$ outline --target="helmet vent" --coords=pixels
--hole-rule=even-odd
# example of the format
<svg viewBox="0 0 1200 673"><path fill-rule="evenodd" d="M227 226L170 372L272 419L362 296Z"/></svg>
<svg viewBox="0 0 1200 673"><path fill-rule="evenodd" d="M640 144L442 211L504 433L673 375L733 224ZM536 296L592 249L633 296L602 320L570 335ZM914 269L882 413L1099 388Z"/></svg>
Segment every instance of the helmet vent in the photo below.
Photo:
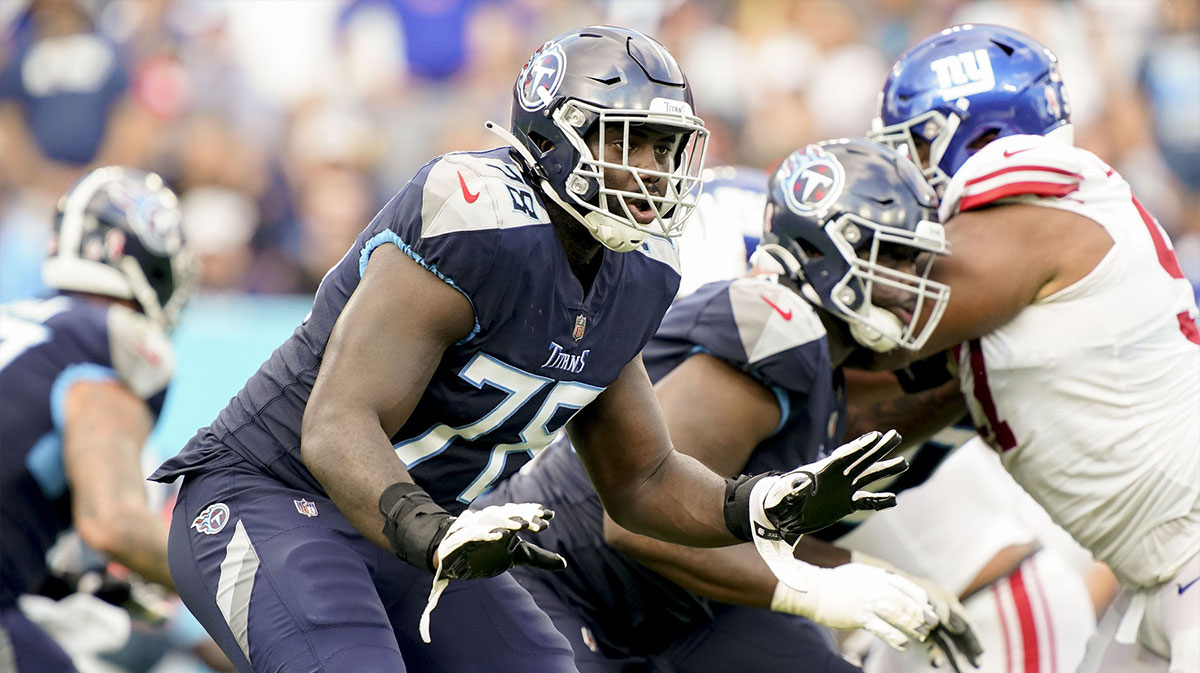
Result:
<svg viewBox="0 0 1200 673"><path fill-rule="evenodd" d="M606 78L591 77L587 78L606 86L611 86L615 84L621 83L624 79L619 75L614 76Z"/></svg>
<svg viewBox="0 0 1200 673"><path fill-rule="evenodd" d="M1014 53L1014 48L1008 45L1002 43L993 39L991 42L1000 49L1004 51L1006 56L1010 56Z"/></svg>

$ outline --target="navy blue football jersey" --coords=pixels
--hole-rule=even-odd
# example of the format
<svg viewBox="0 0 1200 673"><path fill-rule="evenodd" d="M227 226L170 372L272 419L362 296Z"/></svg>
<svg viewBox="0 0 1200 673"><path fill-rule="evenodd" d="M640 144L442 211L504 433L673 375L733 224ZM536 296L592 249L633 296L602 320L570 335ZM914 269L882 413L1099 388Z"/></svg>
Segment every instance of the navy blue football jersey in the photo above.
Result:
<svg viewBox="0 0 1200 673"><path fill-rule="evenodd" d="M709 284L674 303L642 355L652 379L657 381L695 353L706 353L740 369L776 394L782 417L775 432L756 448L742 472L747 474L790 469L819 459L841 443L845 402L841 373L832 367L824 328L812 307L792 291L766 278L748 277ZM557 441L524 470L477 502L478 506L508 502L538 502L557 512L551 527L531 538L538 544L566 556L568 569L544 578L567 603L577 606L607 650L633 655L653 652L712 618L710 603L605 545L602 535L602 506L569 442Z"/></svg>
<svg viewBox="0 0 1200 673"><path fill-rule="evenodd" d="M46 576L46 554L59 534L71 527L71 497L63 462L62 443L66 393L74 383L85 380L120 382L145 401L157 419L174 366L174 355L165 333L141 314L107 301L57 295L49 298L17 301L0 306L0 530L0 605L9 604L20 594L36 590Z"/></svg>
<svg viewBox="0 0 1200 673"><path fill-rule="evenodd" d="M301 419L333 325L360 280L373 250L392 244L468 298L476 316L473 332L448 350L408 420L392 438L396 453L416 480L441 505L454 513L528 462L572 416L611 383L651 337L678 286L677 254L671 242L651 237L639 250L622 254L605 249L599 270L587 295L572 272L541 199L505 148L479 153L450 153L428 163L381 211L321 283L310 315L247 383L219 416L151 477L165 482L189 471L244 459L288 485L324 493L299 456Z"/></svg>

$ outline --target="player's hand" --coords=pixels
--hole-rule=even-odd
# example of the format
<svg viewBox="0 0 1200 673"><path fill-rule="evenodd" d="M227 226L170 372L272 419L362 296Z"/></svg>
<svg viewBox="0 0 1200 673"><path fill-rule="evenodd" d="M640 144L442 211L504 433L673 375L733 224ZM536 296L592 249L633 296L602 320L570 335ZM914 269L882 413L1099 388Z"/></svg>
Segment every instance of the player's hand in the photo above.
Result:
<svg viewBox="0 0 1200 673"><path fill-rule="evenodd" d="M560 556L520 538L518 532L524 530L538 532L546 528L555 513L537 504L529 503L508 504L465 511L455 519L438 545L435 554L438 576L448 579L469 579L495 576L518 564L551 570L563 570L567 562Z"/></svg>
<svg viewBox="0 0 1200 673"><path fill-rule="evenodd" d="M424 642L430 643L430 617L450 579L467 579L493 577L518 564L551 570L563 570L566 566L565 559L518 537L520 531L538 532L545 529L554 512L534 503L510 503L476 510L467 510L454 519L438 542L433 557L436 570L429 598L419 624L419 632Z"/></svg>
<svg viewBox="0 0 1200 673"><path fill-rule="evenodd" d="M829 569L816 567L794 559L785 574L788 580L778 583L771 605L771 610L804 616L829 627L843 629L863 629L878 637L892 647L902 651L910 641L925 641L938 622L924 591L908 579L874 566L852 563Z"/></svg>
<svg viewBox="0 0 1200 673"><path fill-rule="evenodd" d="M858 510L879 510L894 506L896 501L894 493L874 493L861 490L874 481L900 474L908 468L904 457L881 460L902 441L897 431L891 430L884 434L872 431L838 448L826 458L784 474L760 479L754 486L750 498L750 514L754 539L779 540L793 546L801 535L819 530Z"/></svg>
<svg viewBox="0 0 1200 673"><path fill-rule="evenodd" d="M965 608L954 595L932 581L914 577L913 580L926 591L930 598L930 603L938 617L939 622L930 635L928 642L930 663L935 667L940 667L943 662L947 662L956 673L965 673L967 664L974 668L979 668L979 659L983 649L975 632L968 619Z"/></svg>
<svg viewBox="0 0 1200 673"><path fill-rule="evenodd" d="M967 671L966 664L978 669L983 648L970 622L965 608L954 594L932 580L906 573L883 560L855 550L850 556L853 563L867 564L902 575L922 589L929 598L929 604L939 620L927 641L930 663L935 667L940 667L942 663L948 663L956 673Z"/></svg>

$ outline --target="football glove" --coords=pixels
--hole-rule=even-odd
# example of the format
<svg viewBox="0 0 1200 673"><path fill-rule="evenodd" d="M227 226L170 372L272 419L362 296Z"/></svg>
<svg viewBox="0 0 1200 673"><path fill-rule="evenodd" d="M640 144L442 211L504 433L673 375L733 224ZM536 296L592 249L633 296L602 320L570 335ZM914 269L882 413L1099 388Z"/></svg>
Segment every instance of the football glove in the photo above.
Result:
<svg viewBox="0 0 1200 673"><path fill-rule="evenodd" d="M871 493L860 489L877 480L900 474L908 468L903 456L879 462L902 441L897 431L891 430L885 435L872 431L840 447L825 458L782 475L764 478L754 485L750 500L752 528L757 538L780 539L792 545L804 534L819 530L858 510L878 510L895 506L896 499L893 493Z"/></svg>
<svg viewBox="0 0 1200 673"><path fill-rule="evenodd" d="M750 539L763 559L781 581L788 584L787 567L794 559L794 547L802 534L819 530L858 510L878 510L896 505L893 493L872 493L861 489L874 481L899 474L908 468L904 457L880 460L900 443L900 435L893 430L885 434L872 431L838 448L826 458L781 475L762 475L730 482L727 488L725 511L727 525L736 537L744 533L737 526L740 512L747 508L750 527L745 539Z"/></svg>
<svg viewBox="0 0 1200 673"><path fill-rule="evenodd" d="M938 622L924 591L908 579L874 566L852 563L832 568L820 568L794 559L787 569L788 581L777 584L771 604L772 610L806 617L826 626L841 629L863 629L878 637L895 649L903 651L909 641L924 641Z"/></svg>
<svg viewBox="0 0 1200 673"><path fill-rule="evenodd" d="M942 663L948 663L956 673L962 673L967 670L966 663L977 669L983 649L967 615L965 608L954 594L931 580L906 573L883 560L854 550L851 554L852 563L868 564L905 577L923 589L938 620L927 641L929 660L934 667L940 667Z"/></svg>
<svg viewBox="0 0 1200 673"><path fill-rule="evenodd" d="M519 531L538 532L546 528L554 512L534 503L509 503L464 512L454 519L437 545L434 555L434 561L437 567L427 604L420 621L420 634L425 643L431 642L429 631L430 617L450 579L469 579L493 577L518 564L549 570L564 570L567 562L559 555L541 548L519 537Z"/></svg>

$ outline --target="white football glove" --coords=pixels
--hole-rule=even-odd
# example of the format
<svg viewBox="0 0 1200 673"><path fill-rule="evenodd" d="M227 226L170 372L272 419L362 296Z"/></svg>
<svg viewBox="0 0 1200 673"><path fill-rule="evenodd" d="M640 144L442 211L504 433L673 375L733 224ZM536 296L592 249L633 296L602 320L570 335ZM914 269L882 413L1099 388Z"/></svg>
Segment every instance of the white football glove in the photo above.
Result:
<svg viewBox="0 0 1200 673"><path fill-rule="evenodd" d="M979 669L979 659L983 649L970 622L965 608L954 594L931 580L904 572L886 561L861 552L854 551L850 554L852 563L868 564L904 576L923 589L929 598L930 604L938 619L938 623L926 641L931 665L938 667L947 662L956 673L961 673L966 670L966 664Z"/></svg>
<svg viewBox="0 0 1200 673"><path fill-rule="evenodd" d="M820 568L794 559L788 583L780 582L776 588L771 605L772 610L806 617L820 624L839 629L864 629L901 652L909 641L924 641L939 621L930 606L925 591L905 578L877 567L856 563L847 564L833 568ZM803 590L795 585L802 583L808 585Z"/></svg>
<svg viewBox="0 0 1200 673"><path fill-rule="evenodd" d="M561 570L566 568L566 559L520 538L517 533L523 530L538 532L546 528L554 513L535 503L510 503L476 510L466 510L455 519L438 545L434 555L437 567L427 604L420 621L420 634L424 642L430 643L429 626L430 616L450 579L469 579L495 576L518 564L550 570Z"/></svg>
<svg viewBox="0 0 1200 673"><path fill-rule="evenodd" d="M781 475L763 477L753 484L749 499L749 510L752 540L763 559L781 581L788 583L788 566L793 559L793 548L801 535L821 529L858 510L877 510L895 506L896 499L893 493L877 493L861 490L872 482L899 474L908 468L904 457L880 460L901 442L900 435L892 430L884 434L873 431L841 446L824 459Z"/></svg>

